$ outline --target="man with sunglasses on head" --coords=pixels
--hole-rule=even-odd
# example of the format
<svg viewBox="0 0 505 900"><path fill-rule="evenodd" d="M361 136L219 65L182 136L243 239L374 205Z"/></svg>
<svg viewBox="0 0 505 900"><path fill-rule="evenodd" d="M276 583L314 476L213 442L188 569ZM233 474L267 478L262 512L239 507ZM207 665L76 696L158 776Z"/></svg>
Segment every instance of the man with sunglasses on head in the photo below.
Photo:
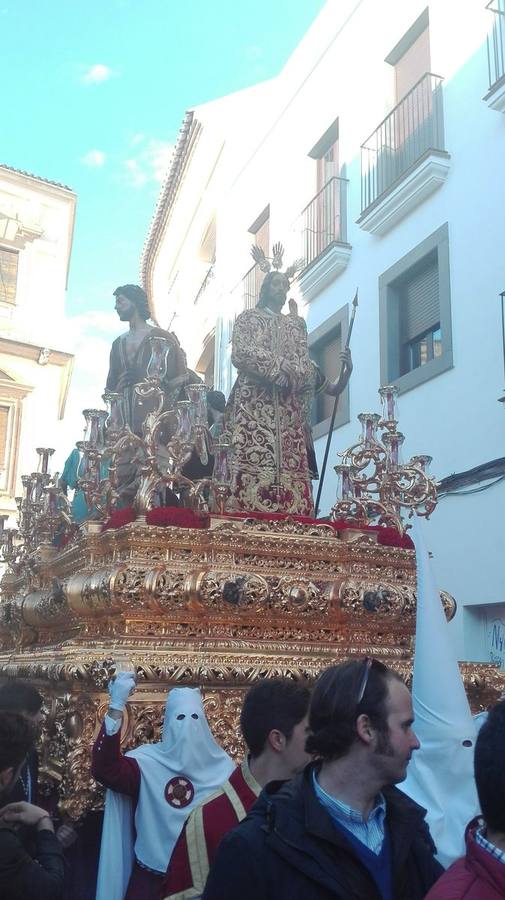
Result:
<svg viewBox="0 0 505 900"><path fill-rule="evenodd" d="M246 819L221 842L202 900L271 900L331 900L421 900L443 871L434 857L436 850L424 819L425 811L394 786L405 779L408 761L420 744L414 732L411 694L399 676L376 660L352 660L324 671L315 684L309 711L309 736L305 748L318 759L292 782L268 784Z"/></svg>

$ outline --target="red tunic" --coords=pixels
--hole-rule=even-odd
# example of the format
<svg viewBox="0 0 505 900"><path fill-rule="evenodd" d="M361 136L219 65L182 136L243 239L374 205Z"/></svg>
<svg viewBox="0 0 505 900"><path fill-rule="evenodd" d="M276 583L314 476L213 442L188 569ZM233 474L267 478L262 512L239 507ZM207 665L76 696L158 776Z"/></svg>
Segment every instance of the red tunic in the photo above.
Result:
<svg viewBox="0 0 505 900"><path fill-rule="evenodd" d="M253 805L259 795L261 788L252 775L246 760L235 769L228 780L220 789L192 811L174 848L162 886L161 897L165 900L188 900L202 895L209 870L220 842L225 834L239 824Z"/></svg>
<svg viewBox="0 0 505 900"><path fill-rule="evenodd" d="M133 758L125 757L120 750L121 728L113 735L107 735L103 724L94 744L92 754L92 771L93 777L107 788L127 795L132 798L135 810L139 797L141 778L140 769L137 761ZM162 877L142 867L135 861L124 900L158 900Z"/></svg>

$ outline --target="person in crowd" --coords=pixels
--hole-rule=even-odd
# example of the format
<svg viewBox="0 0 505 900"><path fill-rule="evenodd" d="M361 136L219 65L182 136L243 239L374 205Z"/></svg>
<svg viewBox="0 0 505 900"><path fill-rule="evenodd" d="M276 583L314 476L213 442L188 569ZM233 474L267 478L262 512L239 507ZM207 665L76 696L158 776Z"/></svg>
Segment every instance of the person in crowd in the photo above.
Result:
<svg viewBox="0 0 505 900"><path fill-rule="evenodd" d="M128 698L135 687L135 678L130 673L120 672L109 685L110 702L108 711L94 746L92 769L94 777L108 788L106 800L96 900L146 900L157 898L171 853L189 812L209 794L216 790L229 776L234 767L231 759L214 739L206 719L199 690L190 688L175 688L168 693L161 741L154 744L145 744L122 756L120 748L121 723Z"/></svg>
<svg viewBox="0 0 505 900"><path fill-rule="evenodd" d="M30 684L17 680L11 680L3 684L0 688L0 710L19 712L30 723L35 741L40 737L44 717L42 712L43 698L37 689ZM32 746L20 771L18 780L11 793L10 798L11 802L23 801L36 804L42 803L54 818L58 799L56 790L42 800L39 795L38 784L39 759L36 749ZM64 849L69 848L77 838L77 833L71 823L60 821L56 831L56 836Z"/></svg>
<svg viewBox="0 0 505 900"><path fill-rule="evenodd" d="M429 892L425 900L497 900L505 896L505 700L501 700L487 715L486 720L480 729L476 743L474 761L475 779L483 820L475 819L468 825L466 832L466 855L452 865Z"/></svg>
<svg viewBox="0 0 505 900"><path fill-rule="evenodd" d="M174 849L162 887L161 897L181 900L190 900L201 896L208 873L221 839L244 818L258 797L262 788L271 781L286 780L298 774L311 759L305 748L309 691L305 685L286 679L265 679L256 683L246 694L240 718L240 725L248 755L217 792L192 811Z"/></svg>
<svg viewBox="0 0 505 900"><path fill-rule="evenodd" d="M309 735L305 748L318 759L287 785L268 785L246 819L222 840L203 895L204 900L323 900L421 900L443 871L434 855L436 850L424 819L425 811L394 787L405 778L410 756L420 745L412 729L413 718L411 694L399 676L374 659L352 660L325 670L316 681L309 710Z"/></svg>
<svg viewBox="0 0 505 900"><path fill-rule="evenodd" d="M0 897L4 900L60 900L63 894L64 878L64 864L62 848L55 835L51 818L45 809L26 801L9 802L18 783L20 773L33 746L33 730L25 717L13 711L0 711ZM26 850L27 843L20 838L20 826L30 833L30 844L33 848L33 855Z"/></svg>
<svg viewBox="0 0 505 900"><path fill-rule="evenodd" d="M35 741L39 737L43 720L43 715L42 711L43 699L39 692L33 686L17 680L11 680L4 683L0 688L0 710L17 712L23 716L31 726ZM11 792L11 802L24 801L31 803L38 803L38 768L39 764L37 752L32 744L20 770L18 779Z"/></svg>

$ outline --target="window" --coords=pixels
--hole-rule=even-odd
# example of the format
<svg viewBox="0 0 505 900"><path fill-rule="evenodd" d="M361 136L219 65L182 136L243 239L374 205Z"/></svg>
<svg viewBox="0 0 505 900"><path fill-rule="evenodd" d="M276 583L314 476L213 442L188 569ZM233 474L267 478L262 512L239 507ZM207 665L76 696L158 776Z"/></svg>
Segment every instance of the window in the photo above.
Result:
<svg viewBox="0 0 505 900"><path fill-rule="evenodd" d="M18 267L18 252L8 249L0 248L0 302L14 304L16 299L16 294Z"/></svg>
<svg viewBox="0 0 505 900"><path fill-rule="evenodd" d="M448 226L444 225L379 278L381 361L381 383L396 383L401 391L406 391L452 367L452 343L450 301Z"/></svg>
<svg viewBox="0 0 505 900"><path fill-rule="evenodd" d="M416 21L385 60L394 67L395 94L394 139L391 146L398 151L405 143L422 141L423 147L427 137L424 133L429 127L432 114L433 101L431 80L424 77L431 71L431 61L429 31L429 16L427 8Z"/></svg>
<svg viewBox="0 0 505 900"><path fill-rule="evenodd" d="M214 385L214 356L212 356L202 374L205 385L210 389L213 389Z"/></svg>
<svg viewBox="0 0 505 900"><path fill-rule="evenodd" d="M254 244L262 249L268 258L270 251L270 230L269 223L270 209L269 204L250 227L249 232L254 235ZM257 264L252 269L248 284L245 288L246 298L245 308L251 308L255 306L259 297L261 286L265 276Z"/></svg>
<svg viewBox="0 0 505 900"><path fill-rule="evenodd" d="M306 265L310 265L332 242L342 240L341 205L339 169L339 132L337 118L312 149L308 155L316 161L316 192L314 198L303 210L304 257Z"/></svg>
<svg viewBox="0 0 505 900"><path fill-rule="evenodd" d="M347 335L348 321L348 306L347 304L309 335L309 347L311 357L328 380L333 381L338 377L340 370L340 351ZM315 396L312 411L313 438L317 439L328 432L334 405L334 398L324 393L320 393ZM349 421L349 393L347 388L339 400L334 427L338 427Z"/></svg>
<svg viewBox="0 0 505 900"><path fill-rule="evenodd" d="M214 216L208 225L202 239L199 251L199 259L203 262L211 265L215 263L216 255L216 221Z"/></svg>
<svg viewBox="0 0 505 900"><path fill-rule="evenodd" d="M329 333L327 337L322 340L312 349L311 356L327 379L333 381L337 378L340 370L341 330L338 326L334 331ZM334 398L327 394L320 393L315 396L314 402L313 419L313 423L316 424L323 421L332 415L334 403Z"/></svg>
<svg viewBox="0 0 505 900"><path fill-rule="evenodd" d="M395 48L386 60L394 66L395 84L395 102L399 103L431 68L431 60L428 15L428 10L426 10Z"/></svg>

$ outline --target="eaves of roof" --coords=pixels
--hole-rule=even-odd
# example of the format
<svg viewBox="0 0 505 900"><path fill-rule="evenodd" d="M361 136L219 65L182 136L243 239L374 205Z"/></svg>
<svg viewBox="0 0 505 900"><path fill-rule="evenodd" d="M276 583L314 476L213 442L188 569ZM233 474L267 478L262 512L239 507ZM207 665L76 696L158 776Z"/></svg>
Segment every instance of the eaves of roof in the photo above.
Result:
<svg viewBox="0 0 505 900"><path fill-rule="evenodd" d="M141 283L150 299L152 298L152 276L154 264L168 223L173 205L183 176L184 170L188 162L196 139L201 129L201 125L196 118L193 111L186 111L177 141L168 173L159 197L142 252L140 267L140 277Z"/></svg>
<svg viewBox="0 0 505 900"><path fill-rule="evenodd" d="M36 181L63 189L74 193L72 188L62 183L41 177L29 172L15 168L6 164L0 163L0 173L2 169L15 174L30 178Z"/></svg>

